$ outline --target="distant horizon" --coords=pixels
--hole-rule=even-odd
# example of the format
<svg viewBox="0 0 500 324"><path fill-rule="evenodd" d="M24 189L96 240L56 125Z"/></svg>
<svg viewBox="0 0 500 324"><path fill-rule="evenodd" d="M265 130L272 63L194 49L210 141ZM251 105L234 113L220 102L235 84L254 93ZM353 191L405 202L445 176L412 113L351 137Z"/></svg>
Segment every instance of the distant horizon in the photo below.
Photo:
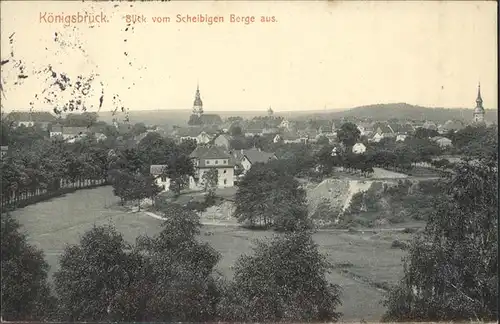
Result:
<svg viewBox="0 0 500 324"><path fill-rule="evenodd" d="M309 113L326 112L345 111L358 108L381 105L391 105L402 104L420 108L433 109L468 110L473 110L475 107L433 107L416 105L405 102L394 102L392 103L377 103L345 108L336 108L293 110L277 110L273 109L273 113ZM210 114L222 112L249 113L258 113L267 114L267 109L261 110L256 109L254 110L223 110L219 109L215 110L207 110L204 106L204 114ZM157 109L130 109L129 112L146 112L169 111L184 111L188 112L192 110L192 108L159 108ZM2 108L2 112L29 112L31 109L8 109ZM113 110L105 110L101 109L100 111L86 111L86 112L107 113L113 113ZM33 112L49 112L54 115L53 111L33 109ZM64 114L72 113L77 114L85 111L74 111L72 112L67 112ZM486 111L498 110L498 108L485 108Z"/></svg>
<svg viewBox="0 0 500 324"><path fill-rule="evenodd" d="M131 111L157 109L179 110L191 108L198 83L206 111L264 111L270 106L277 112L316 111L324 109L346 109L384 102L392 103L407 102L423 107L474 107L479 82L485 106L497 108L497 5L490 1L311 1L283 1L253 2L207 1L135 2L1 1L1 59L11 61L2 65L2 84L5 91L2 102L5 109L21 111L32 108L38 111L52 111L54 107L61 107L72 98L71 91L58 89L47 69L49 64L58 77L63 71L74 82L78 76L91 79L84 103L92 111L96 111L103 94L102 112L124 107ZM262 16L276 16L277 22L271 23L240 24L229 22L211 25L199 23L143 23L127 24L126 15L133 14L150 17L183 14ZM83 12L106 15L108 22L93 25L83 24L69 25L43 22L40 18L45 13L75 14ZM21 60L25 66L22 72L16 70ZM52 103L45 101L48 94Z"/></svg>

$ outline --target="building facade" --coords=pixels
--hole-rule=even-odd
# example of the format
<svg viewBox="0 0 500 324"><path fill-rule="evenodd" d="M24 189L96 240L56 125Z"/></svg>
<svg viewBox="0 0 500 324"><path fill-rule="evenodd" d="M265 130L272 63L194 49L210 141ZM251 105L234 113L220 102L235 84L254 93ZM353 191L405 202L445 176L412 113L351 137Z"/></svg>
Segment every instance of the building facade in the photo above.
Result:
<svg viewBox="0 0 500 324"><path fill-rule="evenodd" d="M203 147L201 146L195 149L190 155L193 160L195 171L195 177L190 182L190 189L199 189L203 188L203 175L211 170L217 170L218 176L218 187L221 188L234 187L234 164L231 156L221 148L216 146Z"/></svg>

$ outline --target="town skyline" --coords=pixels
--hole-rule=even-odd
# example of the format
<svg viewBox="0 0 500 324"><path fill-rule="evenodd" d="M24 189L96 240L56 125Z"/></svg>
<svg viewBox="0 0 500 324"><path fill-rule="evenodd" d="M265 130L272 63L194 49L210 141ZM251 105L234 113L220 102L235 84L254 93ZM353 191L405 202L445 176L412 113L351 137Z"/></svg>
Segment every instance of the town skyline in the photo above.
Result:
<svg viewBox="0 0 500 324"><path fill-rule="evenodd" d="M113 110L112 96L118 94L123 104L131 110L191 110L198 83L206 111L260 111L271 107L275 112L298 111L343 110L372 104L403 103L425 107L473 108L479 82L485 109L497 109L496 6L491 2L465 2L363 2L340 2L333 5L322 2L264 3L227 3L203 2L186 4L182 2L158 3L100 3L2 2L2 60L10 56L9 36L15 33L13 45L16 59L21 60L33 70L49 65L71 75L95 75L93 87L96 93L89 101L97 104L102 87L105 94L101 111ZM129 31L120 17L125 13L152 15L178 13L227 14L237 12L253 15L267 14L278 16L278 22L271 25L199 24L131 24ZM35 111L52 111L52 106L33 99L34 95L42 93L46 84L39 76L29 76L19 85L14 85L16 75L2 71L4 88L3 107L4 111L29 110L31 101ZM63 26L36 22L41 12L73 12L91 9L109 15L110 22L100 26ZM56 31L62 41L53 42ZM35 23L37 28L27 28ZM34 52L33 47L43 49Z"/></svg>

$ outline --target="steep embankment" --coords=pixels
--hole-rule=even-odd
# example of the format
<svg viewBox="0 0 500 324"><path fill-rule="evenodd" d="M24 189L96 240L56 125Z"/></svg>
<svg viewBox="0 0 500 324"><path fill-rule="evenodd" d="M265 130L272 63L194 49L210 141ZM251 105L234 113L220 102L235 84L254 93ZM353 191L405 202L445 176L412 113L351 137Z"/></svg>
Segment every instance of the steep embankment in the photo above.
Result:
<svg viewBox="0 0 500 324"><path fill-rule="evenodd" d="M321 223L323 222L327 223L338 222L339 217L349 206L353 196L357 193L367 191L372 185L374 181L372 180L353 180L327 179L318 184L310 184L305 187L307 195L309 213L313 219Z"/></svg>
<svg viewBox="0 0 500 324"><path fill-rule="evenodd" d="M353 196L358 193L367 191L372 185L374 181L372 181L371 181L350 180L349 182L348 180L349 186L348 193L343 205L342 212L344 212L350 205Z"/></svg>

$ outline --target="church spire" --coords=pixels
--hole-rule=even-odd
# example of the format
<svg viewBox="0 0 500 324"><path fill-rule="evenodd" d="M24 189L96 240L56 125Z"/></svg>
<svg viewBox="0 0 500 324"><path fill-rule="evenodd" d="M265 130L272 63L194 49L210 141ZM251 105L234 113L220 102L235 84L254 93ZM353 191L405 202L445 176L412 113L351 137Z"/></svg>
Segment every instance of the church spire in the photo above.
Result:
<svg viewBox="0 0 500 324"><path fill-rule="evenodd" d="M268 116L273 116L274 111L272 109L270 105L267 112L268 114Z"/></svg>
<svg viewBox="0 0 500 324"><path fill-rule="evenodd" d="M483 101L481 96L480 87L480 82L478 85L478 92L476 102L476 106L473 112L473 122L478 123L483 123L485 118L485 110L483 106Z"/></svg>
<svg viewBox="0 0 500 324"><path fill-rule="evenodd" d="M478 85L478 93L476 101L477 105L476 107L478 107L482 108L483 101L481 95L480 86L480 82Z"/></svg>

